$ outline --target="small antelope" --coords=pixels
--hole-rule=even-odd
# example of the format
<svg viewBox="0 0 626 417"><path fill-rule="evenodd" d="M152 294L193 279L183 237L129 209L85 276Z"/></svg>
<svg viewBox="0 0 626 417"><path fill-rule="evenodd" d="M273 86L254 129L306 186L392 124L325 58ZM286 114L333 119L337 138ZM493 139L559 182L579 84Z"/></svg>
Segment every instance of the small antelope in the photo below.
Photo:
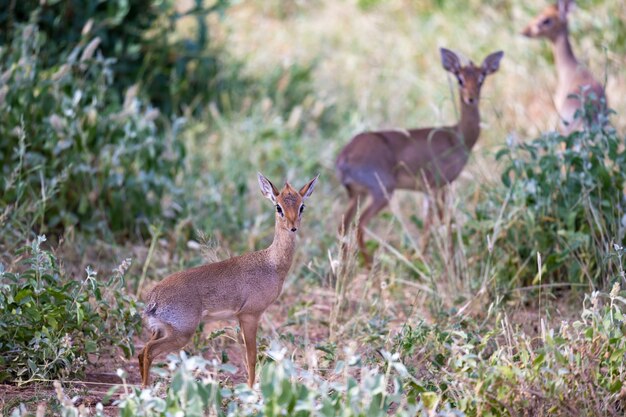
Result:
<svg viewBox="0 0 626 417"><path fill-rule="evenodd" d="M147 297L144 315L153 334L138 356L143 387L149 384L149 373L152 362L160 354L177 350L186 345L203 319L207 321L237 318L239 322L246 351L248 372L248 384L252 387L255 380L256 350L256 335L261 315L277 298L281 292L284 280L291 266L295 248L296 232L299 228L304 207L304 201L312 194L318 175L298 191L287 182L280 192L269 180L259 173L258 180L263 195L272 201L276 208L274 240L268 248L217 262L182 271L169 276L155 286Z"/></svg>
<svg viewBox="0 0 626 417"><path fill-rule="evenodd" d="M357 242L367 264L371 263L371 255L367 254L363 237L363 228L376 214L384 208L395 189L405 189L426 192L440 189L457 178L467 163L472 148L478 140L480 131L479 98L482 85L488 75L497 71L504 52L496 52L488 56L479 67L470 62L462 66L458 55L442 47L440 51L443 68L453 74L458 79L461 105L460 120L456 125L445 127L366 132L357 135L343 148L336 161L337 175L349 194L350 201L340 226L340 233L346 232L360 202L369 195L372 201L361 213L357 226ZM431 217L427 212L422 247L427 244Z"/></svg>
<svg viewBox="0 0 626 417"><path fill-rule="evenodd" d="M532 38L547 38L552 44L553 51L558 78L558 82L554 99L556 107L562 122L561 129L565 135L582 127L581 119L574 119L576 111L581 108L581 100L570 95L581 95L581 89L585 101L590 101L598 113L606 106L606 100L604 88L582 64L578 62L574 54L569 40L567 16L573 5L575 0L558 0L557 4L548 6L537 16L532 20L522 32L523 35ZM591 93L595 97L590 97Z"/></svg>

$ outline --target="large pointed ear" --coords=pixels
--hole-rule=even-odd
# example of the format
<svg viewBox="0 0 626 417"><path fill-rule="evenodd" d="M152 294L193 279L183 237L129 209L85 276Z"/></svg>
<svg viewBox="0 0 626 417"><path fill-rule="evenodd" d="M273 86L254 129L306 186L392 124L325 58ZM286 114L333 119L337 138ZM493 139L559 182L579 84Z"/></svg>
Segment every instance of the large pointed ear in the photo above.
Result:
<svg viewBox="0 0 626 417"><path fill-rule="evenodd" d="M279 195L279 192L273 184L265 177L259 172L258 175L258 180L260 188L264 196L269 199L276 204L277 201L275 197Z"/></svg>
<svg viewBox="0 0 626 417"><path fill-rule="evenodd" d="M459 57L453 52L445 48L440 48L441 59L442 63L444 69L454 74L458 73L461 67Z"/></svg>
<svg viewBox="0 0 626 417"><path fill-rule="evenodd" d="M573 10L575 4L574 0L558 0L557 5L558 10L559 14L559 18L564 21L567 19L567 16L569 12Z"/></svg>
<svg viewBox="0 0 626 417"><path fill-rule="evenodd" d="M299 190L299 194L302 196L303 200L307 199L312 193L313 191L319 176L319 174L309 182L305 185Z"/></svg>
<svg viewBox="0 0 626 417"><path fill-rule="evenodd" d="M493 53L486 57L482 64L482 68L484 75L491 74L495 72L499 69L500 61L504 54L502 50L497 52Z"/></svg>

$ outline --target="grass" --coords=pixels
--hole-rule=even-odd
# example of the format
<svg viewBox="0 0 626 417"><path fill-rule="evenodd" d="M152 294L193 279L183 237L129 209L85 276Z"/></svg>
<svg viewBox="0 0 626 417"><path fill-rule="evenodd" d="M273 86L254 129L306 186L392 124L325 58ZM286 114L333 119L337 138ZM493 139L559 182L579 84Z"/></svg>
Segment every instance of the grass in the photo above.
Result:
<svg viewBox="0 0 626 417"><path fill-rule="evenodd" d="M354 397L366 405L373 390L395 399L380 409L389 414L396 406L417 414L456 408L469 415L523 415L524 410L565 415L574 408L590 415L603 408L617 415L624 402L618 382L623 375L623 349L619 337L620 293L591 285L565 293L540 281L527 287L498 288L497 249L505 237L497 231L510 227L512 200L491 198L487 190L498 186L502 167L495 162L495 152L509 140L527 141L557 126L549 95L556 78L548 45L520 37L520 29L545 3L537 0L525 3L468 1L465 8L452 1L405 2L400 0L335 2L321 0L310 2L253 1L236 4L213 30L234 61L243 61L245 74L256 81L239 108L211 107L200 117L188 114L184 126L176 132L186 148L185 174L178 178L184 198L179 217L173 225L151 224L145 242L96 241L79 233L67 235L55 250L68 276L78 277L88 263L106 272L128 257L134 258L127 280L129 291L140 298L144 290L174 271L263 247L272 239L272 207L259 193L255 173L260 170L277 184L286 179L298 186L316 173L322 175L305 213L293 265L282 294L262 319L259 340L262 369L261 392L252 393L237 385L244 380L241 352L236 343L238 330L229 323L206 324L187 350L203 354L210 364L194 359L200 370L176 366L160 371L169 379L145 395L131 386L138 381L135 359L121 364L128 374L113 398L126 398L127 408L140 401L176 401L167 383L181 379L192 393L217 384L231 396L219 403L250 410L277 399L263 391L270 381L287 384L296 393L306 392L320 401L334 391L346 393L353 377L359 387ZM365 129L430 126L455 123L456 117L456 87L439 62L438 48L445 46L478 61L497 49L505 52L500 71L488 79L482 93L482 135L466 170L451 187L442 224L436 225L430 246L423 252L419 246L423 195L403 191L396 193L389 209L372 222L368 234L369 244L377 248L373 269L364 269L350 234L347 252L341 253L337 227L348 197L334 176L334 160L341 147L356 133ZM610 1L581 1L570 21L575 52L599 76L608 79L609 100L617 115L611 119L621 138L626 129L623 72L626 41L618 30L626 15L626 6ZM463 235L463 226L472 219L473 210L488 199L495 229L475 241ZM7 237L0 245L5 264L14 269L15 264ZM606 282L619 281L622 259ZM10 399L0 405L6 415L16 402ZM532 256L524 267L537 270L537 256ZM119 409L108 404L106 415L116 415ZM602 290L583 301L584 291ZM13 228L15 239L23 238L25 232ZM180 22L180 33L194 30ZM514 270L506 279L518 283ZM400 355L394 359L384 356L382 351ZM402 392L392 392L396 381ZM617 250L611 263L624 253Z"/></svg>
<svg viewBox="0 0 626 417"><path fill-rule="evenodd" d="M494 50L503 50L505 54L501 70L486 83L481 109L485 127L481 142L488 145L499 143L508 135L531 136L556 126L553 113L550 109L550 93L556 75L551 62L551 52L546 43L527 39L518 34L532 16L546 5L542 0L528 3L504 2L497 5L470 2L462 10L453 2L424 2L413 5L394 0L376 2L375 6L363 11L356 2L347 3L319 2L299 6L290 18L280 19L253 3L237 6L230 21L230 48L235 55L246 59L248 71L258 74L295 62L319 61L320 65L315 74L315 90L319 96L338 104L339 108L352 108L360 123L352 129L388 127L434 125L453 122L456 118L453 107L457 102L450 97L449 79L439 62L438 48L444 46L462 53L477 63ZM571 16L571 30L575 51L600 79L608 78L608 91L618 91L624 88L624 79L618 75L623 63L624 45L611 30L589 30L593 28L611 28L625 12L623 6L607 2L581 3ZM610 101L618 114L623 114L624 104L617 94ZM333 141L347 142L347 138L333 137ZM617 120L618 129L623 130L624 125ZM259 33L258 26L266 29Z"/></svg>

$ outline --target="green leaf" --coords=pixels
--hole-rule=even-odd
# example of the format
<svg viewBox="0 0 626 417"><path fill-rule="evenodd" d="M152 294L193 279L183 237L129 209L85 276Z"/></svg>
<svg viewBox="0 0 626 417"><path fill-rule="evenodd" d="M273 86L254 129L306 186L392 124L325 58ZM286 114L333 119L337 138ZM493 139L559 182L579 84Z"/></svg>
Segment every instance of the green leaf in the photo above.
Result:
<svg viewBox="0 0 626 417"><path fill-rule="evenodd" d="M80 325L82 324L84 316L84 313L83 308L81 304L77 304L76 309L76 314L77 324Z"/></svg>
<svg viewBox="0 0 626 417"><path fill-rule="evenodd" d="M14 296L14 300L16 303L20 303L20 301L24 300L24 302L29 302L32 298L33 291L29 288L26 288L21 290Z"/></svg>
<svg viewBox="0 0 626 417"><path fill-rule="evenodd" d="M58 330L58 323L56 319L51 315L48 315L46 318L47 323L51 326L53 330Z"/></svg>
<svg viewBox="0 0 626 417"><path fill-rule="evenodd" d="M620 363L624 361L625 350L623 349L616 349L611 355L609 359L610 362L618 362Z"/></svg>
<svg viewBox="0 0 626 417"><path fill-rule="evenodd" d="M425 392L421 394L421 399L425 409L429 411L434 411L439 403L440 399L437 393L433 392Z"/></svg>
<svg viewBox="0 0 626 417"><path fill-rule="evenodd" d="M98 351L98 347L96 341L92 340L87 340L84 345L86 353L94 353Z"/></svg>

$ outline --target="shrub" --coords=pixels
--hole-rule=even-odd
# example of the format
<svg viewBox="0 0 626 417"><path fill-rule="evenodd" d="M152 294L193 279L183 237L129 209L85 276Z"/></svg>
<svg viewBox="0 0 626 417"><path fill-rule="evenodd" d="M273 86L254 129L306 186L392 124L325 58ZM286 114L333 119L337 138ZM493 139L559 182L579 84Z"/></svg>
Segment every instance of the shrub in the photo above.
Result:
<svg viewBox="0 0 626 417"><path fill-rule="evenodd" d="M225 64L225 51L214 43L209 30L208 15L222 15L230 3L225 0L219 0L206 7L201 0L196 0L193 8L185 14L177 13L172 0L116 0L104 2L100 0L59 1L22 0L18 2L3 1L4 6L0 8L0 44L11 45L20 37L19 27L26 24L33 24L40 28L44 41L39 51L42 66L49 67L61 65L77 44L85 43L87 37L100 39L100 49L105 56L116 58L110 65L115 77L110 87L120 98L133 84L140 83L148 100L167 114L176 113L183 107L204 105L212 101L229 104L234 95L231 91L246 87L239 81L240 64ZM177 23L182 18L193 18L198 28L194 37L182 37L173 30Z"/></svg>
<svg viewBox="0 0 626 417"><path fill-rule="evenodd" d="M484 243L488 234L497 239L493 247L493 259L500 263L496 266L502 283L512 286L534 284L552 282L585 283L602 286L607 284L605 278L611 271L607 258L615 243L623 245L626 226L624 189L626 185L626 151L623 146L624 140L612 129L595 126L565 137L555 133L548 133L529 143L510 143L508 147L499 151L496 158L505 164L501 187L487 192L488 197L477 209L467 227L466 239L474 239L476 233ZM537 252L541 255L541 273L537 273ZM506 282L514 276L518 277L516 282Z"/></svg>
<svg viewBox="0 0 626 417"><path fill-rule="evenodd" d="M44 38L35 26L22 27L11 48L0 48L0 137L0 169L4 179L0 196L0 210L13 207L20 221L37 227L40 232L78 227L84 230L106 234L109 230L122 235L145 234L149 223L172 220L178 211L176 178L183 168L184 148L177 138L177 124L169 131L158 127L159 113L137 95L137 88L130 88L122 104L110 87L114 76L110 60L97 53L98 39L79 44L62 65L45 67L38 52L44 47Z"/></svg>
<svg viewBox="0 0 626 417"><path fill-rule="evenodd" d="M134 350L132 339L140 324L140 318L137 312L137 302L125 292L124 274L129 265L129 260L124 261L108 280L97 280L95 271L87 267L87 276L79 281L66 277L58 267L55 257L40 247L45 238L41 237L22 250L28 255L23 262L26 268L22 273L4 271L0 263L0 381L14 380L23 383L37 379L59 378L81 373L88 361L88 355L109 353L110 349L120 347L128 357Z"/></svg>

